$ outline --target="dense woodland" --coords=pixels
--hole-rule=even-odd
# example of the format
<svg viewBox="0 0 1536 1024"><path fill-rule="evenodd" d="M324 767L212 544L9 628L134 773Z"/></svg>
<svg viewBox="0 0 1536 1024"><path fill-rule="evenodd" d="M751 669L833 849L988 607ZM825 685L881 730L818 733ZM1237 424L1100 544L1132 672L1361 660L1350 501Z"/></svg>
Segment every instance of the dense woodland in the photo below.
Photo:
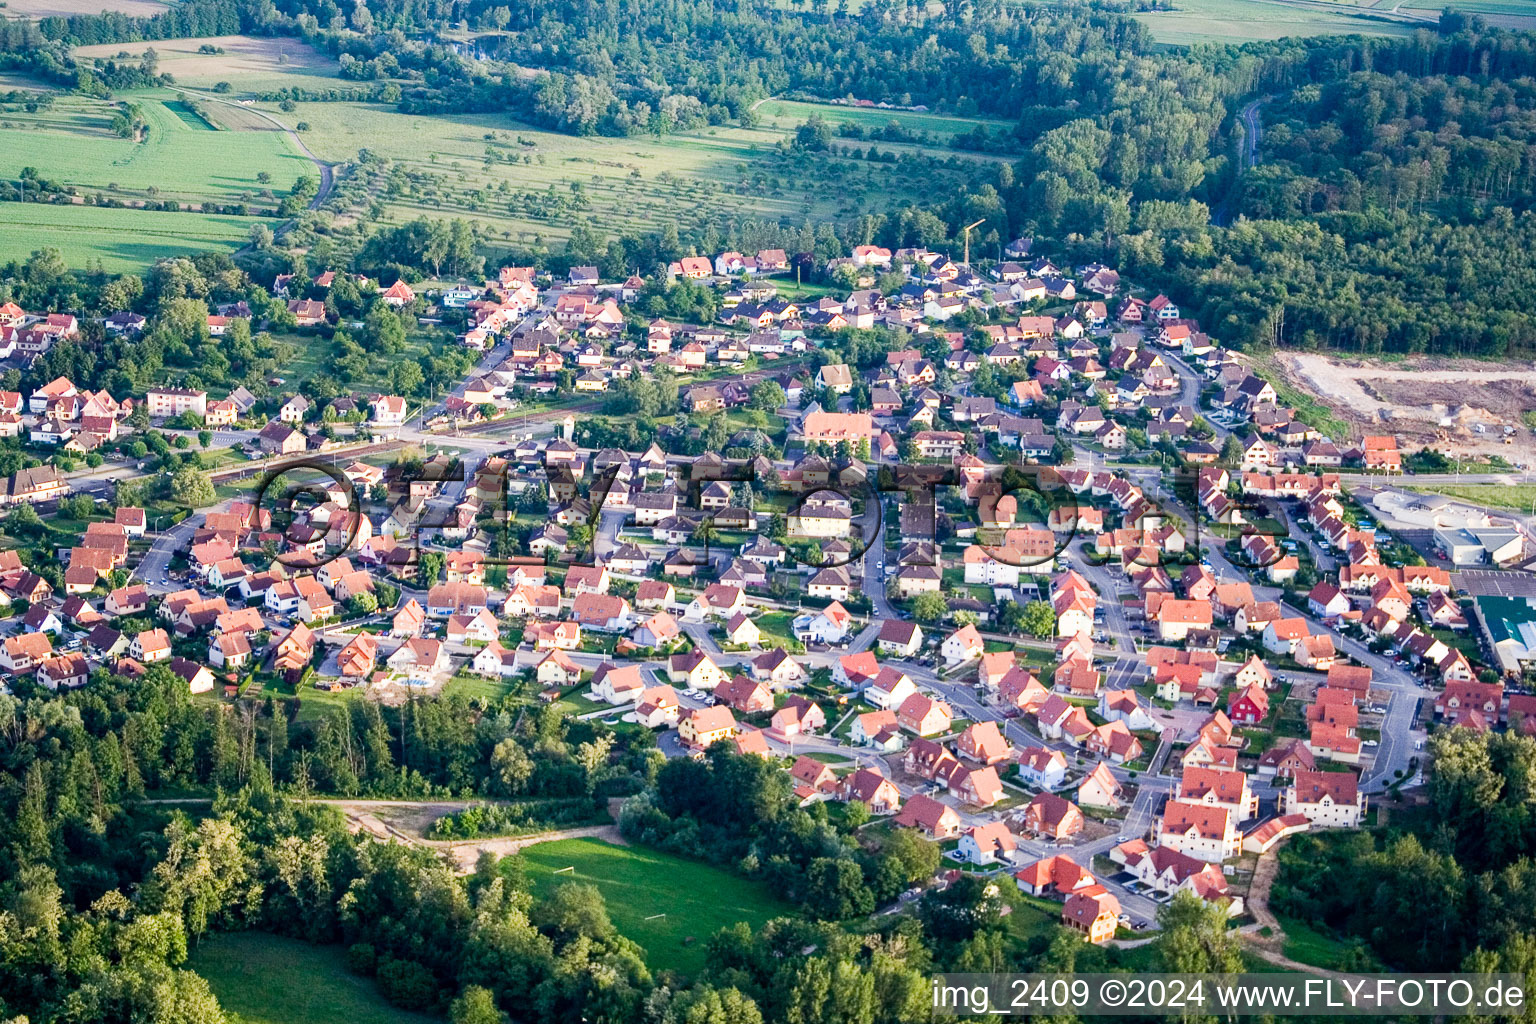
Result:
<svg viewBox="0 0 1536 1024"><path fill-rule="evenodd" d="M1462 728L1433 736L1429 807L1421 814L1395 815L1385 834L1368 832L1297 837L1282 851L1282 871L1271 893L1275 910L1360 938L1383 963L1400 970L1503 970L1530 976L1536 972L1536 937L1530 925L1536 918L1536 757L1536 739L1513 734L1479 735Z"/></svg>
<svg viewBox="0 0 1536 1024"><path fill-rule="evenodd" d="M971 878L919 900L914 915L867 916L936 864L936 849L905 831L869 840L823 808L799 809L776 767L716 750L704 762L664 761L648 733L619 733L514 702L419 701L394 710L363 702L301 721L284 701L215 707L189 699L181 680L155 667L137 682L102 676L79 693L0 695L0 1015L69 1022L222 1020L206 985L182 968L188 946L209 930L259 928L348 946L350 962L399 1006L535 1020L734 1024L927 1020L929 970L1115 970L1131 961L1066 935L1014 936L996 895ZM856 17L835 5L552 0L515 7L486 0L339 5L328 0L190 0L149 19L112 14L0 22L0 63L94 95L164 80L151 62L78 68L68 46L240 32L301 35L341 59L344 78L405 112L505 111L524 121L574 133L663 133L752 118L752 102L779 93L865 98L1010 121L1014 130L963 144L1017 153L1011 164L975 169L966 188L839 224L681 223L653 235L620 238L580 223L566 247L498 254L554 270L590 261L611 278L695 252L786 247L809 280L858 243L953 249L959 226L981 219L976 251L1028 234L1055 258L1113 261L1136 283L1167 290L1223 343L1494 356L1536 349L1536 35L1498 31L1456 14L1407 40L1335 38L1157 52L1144 28L1107 4L1048 10L976 3L930 18L908 3L872 2ZM1293 840L1274 897L1278 909L1360 938L1361 958L1411 970L1485 965L1534 972L1536 740L1455 734L1437 739L1430 810L1380 833ZM117 277L65 267L54 252L0 269L0 300L99 315L129 307L152 318L141 338L110 341L93 325L5 387L33 387L59 373L124 398L169 375L199 387L253 386L294 356L289 343L239 328L216 343L205 332L209 307L242 299L281 328L288 313L265 290L276 274L350 264L384 280L477 270L486 246L469 224L419 222L345 237L308 215L288 238L310 248L302 257L260 238L237 259L211 254ZM576 885L537 901L515 858L458 880L423 854L351 837L317 794L514 799L519 811L457 818L445 831L585 820L609 797L626 798L621 827L632 840L689 855L708 848L726 868L774 885L804 916L708 937L708 969L694 980L654 972L609 920L596 891ZM326 304L365 326L340 334L308 393L321 398L387 369L393 390L416 395L463 375L464 353L439 346L406 360L403 323L340 274ZM1199 905L1172 904L1152 966L1194 971L1234 966L1236 949ZM609 411L631 416L629 445L677 401L672 383L617 391ZM693 285L648 287L639 313L707 320L717 297ZM1266 96L1260 166L1237 173L1237 111ZM898 339L849 331L838 356L858 366L877 361ZM792 159L842 159L815 126L785 144ZM206 817L144 799L191 790L222 794ZM483 61L461 56L435 33L462 22L478 32ZM299 188L284 200L292 214L314 193Z"/></svg>
<svg viewBox="0 0 1536 1024"><path fill-rule="evenodd" d="M256 929L347 947L347 962L399 1007L451 1013L456 1024L518 1020L628 1024L874 1023L930 1020L929 970L1125 969L1120 952L1084 946L1079 937L1049 931L1023 942L1009 935L999 891L973 875L921 899L914 914L865 918L871 909L938 864L938 848L902 829L874 847L851 839L852 819L833 826L824 807L800 810L777 766L716 747L705 762L664 761L648 732L619 734L546 708L439 699L388 710L366 701L299 724L286 702L243 702L227 708L195 700L163 665L135 681L101 674L84 690L60 696L25 687L0 703L0 1020L219 1024L225 1018L203 980L183 967L190 947L213 931ZM439 796L471 793L521 800L543 808L632 793L623 826L635 839L687 851L715 848L717 863L769 879L807 907L807 915L705 936L708 966L691 980L646 967L641 950L615 930L596 888L568 883L537 900L518 860L485 857L471 877L456 878L428 852L353 836L320 795ZM1176 970L1225 969L1237 962L1235 940L1224 935L1219 911L1183 899L1165 909L1160 947L1136 961ZM210 808L154 803L156 796L211 790L221 794Z"/></svg>

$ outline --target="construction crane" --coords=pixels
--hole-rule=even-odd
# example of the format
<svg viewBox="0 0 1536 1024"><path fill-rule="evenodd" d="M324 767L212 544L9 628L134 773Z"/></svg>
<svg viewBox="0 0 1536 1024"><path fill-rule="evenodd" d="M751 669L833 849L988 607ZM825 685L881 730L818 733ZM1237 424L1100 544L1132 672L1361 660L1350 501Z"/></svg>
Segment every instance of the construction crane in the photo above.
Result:
<svg viewBox="0 0 1536 1024"><path fill-rule="evenodd" d="M985 222L985 218L966 226L962 229L964 237L964 265L969 269L969 235L971 230Z"/></svg>

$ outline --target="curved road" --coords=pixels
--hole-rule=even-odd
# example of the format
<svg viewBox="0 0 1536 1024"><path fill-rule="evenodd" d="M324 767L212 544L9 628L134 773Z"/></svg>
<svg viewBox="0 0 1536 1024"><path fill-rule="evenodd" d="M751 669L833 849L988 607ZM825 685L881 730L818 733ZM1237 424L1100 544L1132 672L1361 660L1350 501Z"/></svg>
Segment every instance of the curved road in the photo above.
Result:
<svg viewBox="0 0 1536 1024"><path fill-rule="evenodd" d="M1266 95L1248 102L1237 114L1243 131L1238 151L1238 176L1234 180L1231 188L1211 217L1211 222L1219 226L1226 226L1232 219L1231 210L1242 174L1259 163L1258 147L1263 128L1258 109L1273 97Z"/></svg>
<svg viewBox="0 0 1536 1024"><path fill-rule="evenodd" d="M1240 154L1240 170L1247 170L1259 163L1258 149L1263 126L1258 113L1259 107L1270 100L1271 96L1264 96L1252 101L1242 108L1239 115L1243 125L1244 137Z"/></svg>
<svg viewBox="0 0 1536 1024"><path fill-rule="evenodd" d="M316 210L328 197L334 185L333 165L318 158L308 147L297 131L290 128L274 116L254 106L245 106L236 101L223 98L213 93L192 89L186 89L201 98L251 112L272 124L279 130L287 134L295 144L302 155L311 161L319 171L320 179L316 194L308 205L309 210Z"/></svg>

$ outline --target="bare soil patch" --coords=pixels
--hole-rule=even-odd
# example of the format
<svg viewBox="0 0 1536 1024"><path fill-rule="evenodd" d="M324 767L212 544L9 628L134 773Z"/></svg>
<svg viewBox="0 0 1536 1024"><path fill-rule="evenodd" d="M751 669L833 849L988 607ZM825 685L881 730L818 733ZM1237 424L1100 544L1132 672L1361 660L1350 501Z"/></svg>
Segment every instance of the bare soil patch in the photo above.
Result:
<svg viewBox="0 0 1536 1024"><path fill-rule="evenodd" d="M1529 455L1534 450L1530 433L1520 415L1536 406L1536 364L1525 362L1500 364L1467 360L1421 359L1385 364L1364 360L1350 360L1318 353L1280 353L1275 360L1292 383L1316 395L1340 416L1360 426L1363 433L1375 428L1423 442L1439 442L1439 447L1455 455L1510 455L1512 448ZM1503 427L1515 428L1514 443L1503 444Z"/></svg>
<svg viewBox="0 0 1536 1024"><path fill-rule="evenodd" d="M76 15L97 14L112 11L131 16L152 16L166 10L169 5L158 0L8 0L5 10L7 16L17 16L40 19L46 17L68 17Z"/></svg>
<svg viewBox="0 0 1536 1024"><path fill-rule="evenodd" d="M236 78L243 75L299 71L311 73L327 73L336 67L334 62L307 44L283 37L253 37L237 35L219 37L165 40L128 44L112 43L79 47L74 52L77 57L112 58L125 51L135 57L152 48L160 58L160 70L169 72L178 79ZM198 50L205 44L221 49L223 53L203 53ZM148 4L158 9L160 4Z"/></svg>

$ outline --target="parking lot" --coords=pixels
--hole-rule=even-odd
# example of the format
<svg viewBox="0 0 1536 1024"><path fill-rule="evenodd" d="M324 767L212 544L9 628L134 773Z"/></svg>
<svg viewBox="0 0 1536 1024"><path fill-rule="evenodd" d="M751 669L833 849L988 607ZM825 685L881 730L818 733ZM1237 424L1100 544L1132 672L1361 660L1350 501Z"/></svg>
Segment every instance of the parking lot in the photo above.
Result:
<svg viewBox="0 0 1536 1024"><path fill-rule="evenodd" d="M1452 574L1452 584L1458 590L1476 596L1536 597L1536 576L1530 573L1474 569Z"/></svg>

